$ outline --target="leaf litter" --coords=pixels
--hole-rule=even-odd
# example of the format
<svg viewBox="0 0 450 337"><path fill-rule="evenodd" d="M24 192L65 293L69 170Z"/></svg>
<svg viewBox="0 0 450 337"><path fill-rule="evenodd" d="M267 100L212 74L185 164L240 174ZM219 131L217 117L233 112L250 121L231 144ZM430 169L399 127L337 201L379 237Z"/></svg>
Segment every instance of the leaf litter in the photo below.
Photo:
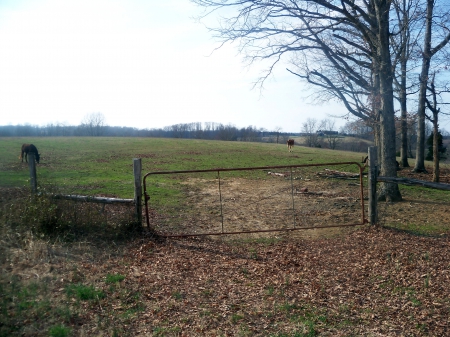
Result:
<svg viewBox="0 0 450 337"><path fill-rule="evenodd" d="M159 242L143 240L130 246L120 264L114 261L96 267L96 273L111 273L112 264L115 272L126 275L123 287L140 294L144 309L126 327L135 336L157 335L156 331L165 331L160 335L193 336L243 335L250 336L291 336L294 332L322 336L443 336L449 334L450 292L448 288L450 263L448 237L432 238L416 237L388 229L362 228L350 232L344 236L325 239L236 243L198 238L180 239L169 239Z"/></svg>

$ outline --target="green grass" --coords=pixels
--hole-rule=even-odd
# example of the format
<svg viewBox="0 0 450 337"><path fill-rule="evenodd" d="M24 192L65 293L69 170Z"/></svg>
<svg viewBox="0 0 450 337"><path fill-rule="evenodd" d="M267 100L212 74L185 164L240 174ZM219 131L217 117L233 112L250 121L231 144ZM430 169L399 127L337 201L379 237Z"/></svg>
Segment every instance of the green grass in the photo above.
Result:
<svg viewBox="0 0 450 337"><path fill-rule="evenodd" d="M426 199L433 202L450 203L450 193L445 191L416 186L399 185L401 189L402 196L411 199L419 200L423 200L424 195L426 194Z"/></svg>
<svg viewBox="0 0 450 337"><path fill-rule="evenodd" d="M92 300L97 300L105 297L105 294L101 291L96 290L95 287L91 286L87 286L82 284L70 284L70 285L66 287L66 293L68 297L73 297L79 300L85 301Z"/></svg>
<svg viewBox="0 0 450 337"><path fill-rule="evenodd" d="M70 336L71 329L63 325L69 323L76 315L66 308L53 303L49 299L51 296L45 282L32 282L27 284L14 277L0 279L0 292L2 295L0 299L0 336L18 336L27 335L25 331L39 331L43 329L47 326L48 335L56 337L63 336ZM64 322L60 324L55 324L55 322Z"/></svg>
<svg viewBox="0 0 450 337"><path fill-rule="evenodd" d="M143 175L152 172L226 168L263 167L267 166L317 164L327 162L359 162L364 154L342 151L295 146L294 152L289 153L284 144L236 142L154 138L90 137L41 137L37 138L12 137L0 139L0 187L29 187L29 178L28 167L18 159L22 143L35 143L41 154L41 162L37 167L37 178L40 191L65 194L102 195L123 198L134 198L132 158L142 158ZM202 189L203 180L215 183L218 171L200 174L168 175L149 175L146 179L146 189L152 205L168 216L174 215L171 220L176 228L177 215L182 211L186 214L195 211L186 204L186 189ZM56 228L70 240L68 233L74 237L74 222L68 215L65 206L52 208L45 200L38 200L37 204L30 204L25 212L19 215L26 222L31 222L45 233ZM400 185L401 194L409 200L428 200L432 202L450 203L450 194L443 191ZM443 223L415 223L413 218L406 224L395 227L414 233L433 233L450 230L450 226ZM246 179L267 179L267 174L262 171L245 172ZM231 172L221 172L221 179L245 174L241 170ZM186 178L199 179L197 186L184 184ZM39 213L42 218L24 219L24 215L34 215ZM44 213L32 211L32 206L48 210ZM346 166L345 170L356 171L357 166ZM83 229L86 235L91 224ZM91 211L92 220L96 211Z"/></svg>
<svg viewBox="0 0 450 337"><path fill-rule="evenodd" d="M70 335L71 329L63 325L58 325L51 327L49 330L49 336L54 337L65 337Z"/></svg>
<svg viewBox="0 0 450 337"><path fill-rule="evenodd" d="M106 277L106 283L117 283L123 281L125 278L125 276L120 274L108 274Z"/></svg>
<svg viewBox="0 0 450 337"><path fill-rule="evenodd" d="M21 143L33 142L41 152L41 163L37 165L38 184L42 186L52 186L73 193L81 193L85 195L107 194L123 198L133 198L133 171L132 164L133 158L142 158L143 173L162 171L193 170L220 168L234 168L283 165L312 164L328 162L355 161L359 162L363 154L321 149L315 149L296 146L293 153L288 153L284 144L253 143L176 139L149 138L65 137L19 138L0 138L0 171L2 175L0 187L20 187L29 185L29 175L27 165L19 160ZM148 178L154 193L172 195L177 192L173 188L178 181L172 177L159 175ZM158 185L158 192L154 190Z"/></svg>

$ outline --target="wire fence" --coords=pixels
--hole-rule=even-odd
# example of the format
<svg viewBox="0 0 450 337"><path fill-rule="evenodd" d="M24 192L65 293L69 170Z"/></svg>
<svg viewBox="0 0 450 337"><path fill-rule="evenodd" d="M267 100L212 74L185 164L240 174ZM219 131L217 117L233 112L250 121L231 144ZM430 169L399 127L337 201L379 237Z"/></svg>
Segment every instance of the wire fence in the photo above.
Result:
<svg viewBox="0 0 450 337"><path fill-rule="evenodd" d="M378 222L379 225L396 229L414 232L427 231L444 233L450 231L450 194L447 192L433 190L428 187L415 186L413 187L398 184L403 200L399 202L378 202L377 212Z"/></svg>
<svg viewBox="0 0 450 337"><path fill-rule="evenodd" d="M146 198L147 224L159 234L168 236L211 235L222 234L259 233L328 227L351 226L364 224L365 208L360 163L334 163L328 164L254 168L167 172L149 172L144 178L144 194Z"/></svg>

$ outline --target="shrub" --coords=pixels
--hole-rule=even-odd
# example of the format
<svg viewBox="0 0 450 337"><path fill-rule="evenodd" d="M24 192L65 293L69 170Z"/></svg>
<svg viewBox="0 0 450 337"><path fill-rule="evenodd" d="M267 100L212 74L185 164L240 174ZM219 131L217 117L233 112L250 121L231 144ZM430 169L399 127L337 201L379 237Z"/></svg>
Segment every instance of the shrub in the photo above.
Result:
<svg viewBox="0 0 450 337"><path fill-rule="evenodd" d="M446 158L445 154L447 149L444 145L443 142L443 138L441 133L439 130L438 135L438 154L439 160L445 160ZM433 139L434 137L433 132L427 139L427 141L428 151L425 159L430 161L433 160Z"/></svg>

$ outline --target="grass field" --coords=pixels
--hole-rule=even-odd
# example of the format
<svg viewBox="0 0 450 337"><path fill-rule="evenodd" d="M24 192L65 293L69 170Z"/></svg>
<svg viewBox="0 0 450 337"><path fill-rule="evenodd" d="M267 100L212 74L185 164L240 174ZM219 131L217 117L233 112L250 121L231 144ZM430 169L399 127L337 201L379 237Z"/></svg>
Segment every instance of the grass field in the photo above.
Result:
<svg viewBox="0 0 450 337"><path fill-rule="evenodd" d="M38 182L40 190L133 198L133 158L142 158L143 172L322 163L327 162L360 161L363 154L295 146L293 154L288 152L284 144L274 144L140 138L1 138L0 143L0 330L0 336L259 336L284 337L315 336L443 336L449 333L450 291L446 285L450 271L449 236L449 193L401 185L405 202L381 205L382 224L390 228L370 228L348 229L334 233L312 230L314 237L273 234L262 238L243 236L208 239L195 238L158 240L150 233L128 225L122 208L112 208L106 218L102 207L50 202L46 197L30 198L28 167L18 159L22 143L34 142L41 154L41 163L37 166ZM162 176L155 179L169 199L180 192L180 179ZM335 190L339 183L331 179L320 181ZM198 199L201 184L190 186ZM344 206L335 200L327 208ZM257 179L279 179L266 175ZM189 204L180 211L189 212ZM352 208L344 207L346 212L352 212Z"/></svg>
<svg viewBox="0 0 450 337"><path fill-rule="evenodd" d="M285 144L247 143L176 139L142 138L99 138L40 138L36 139L20 138L1 138L0 143L0 171L1 175L0 186L5 187L27 186L29 177L27 166L19 161L21 143L33 142L41 154L41 163L37 166L38 182L42 185L52 185L64 190L91 195L105 193L123 198L133 198L133 175L132 162L133 158L142 158L143 173L155 171L188 170L197 170L201 169L262 166L305 164L344 161L360 161L363 154L322 149L312 149L296 145L293 153L288 153Z"/></svg>

